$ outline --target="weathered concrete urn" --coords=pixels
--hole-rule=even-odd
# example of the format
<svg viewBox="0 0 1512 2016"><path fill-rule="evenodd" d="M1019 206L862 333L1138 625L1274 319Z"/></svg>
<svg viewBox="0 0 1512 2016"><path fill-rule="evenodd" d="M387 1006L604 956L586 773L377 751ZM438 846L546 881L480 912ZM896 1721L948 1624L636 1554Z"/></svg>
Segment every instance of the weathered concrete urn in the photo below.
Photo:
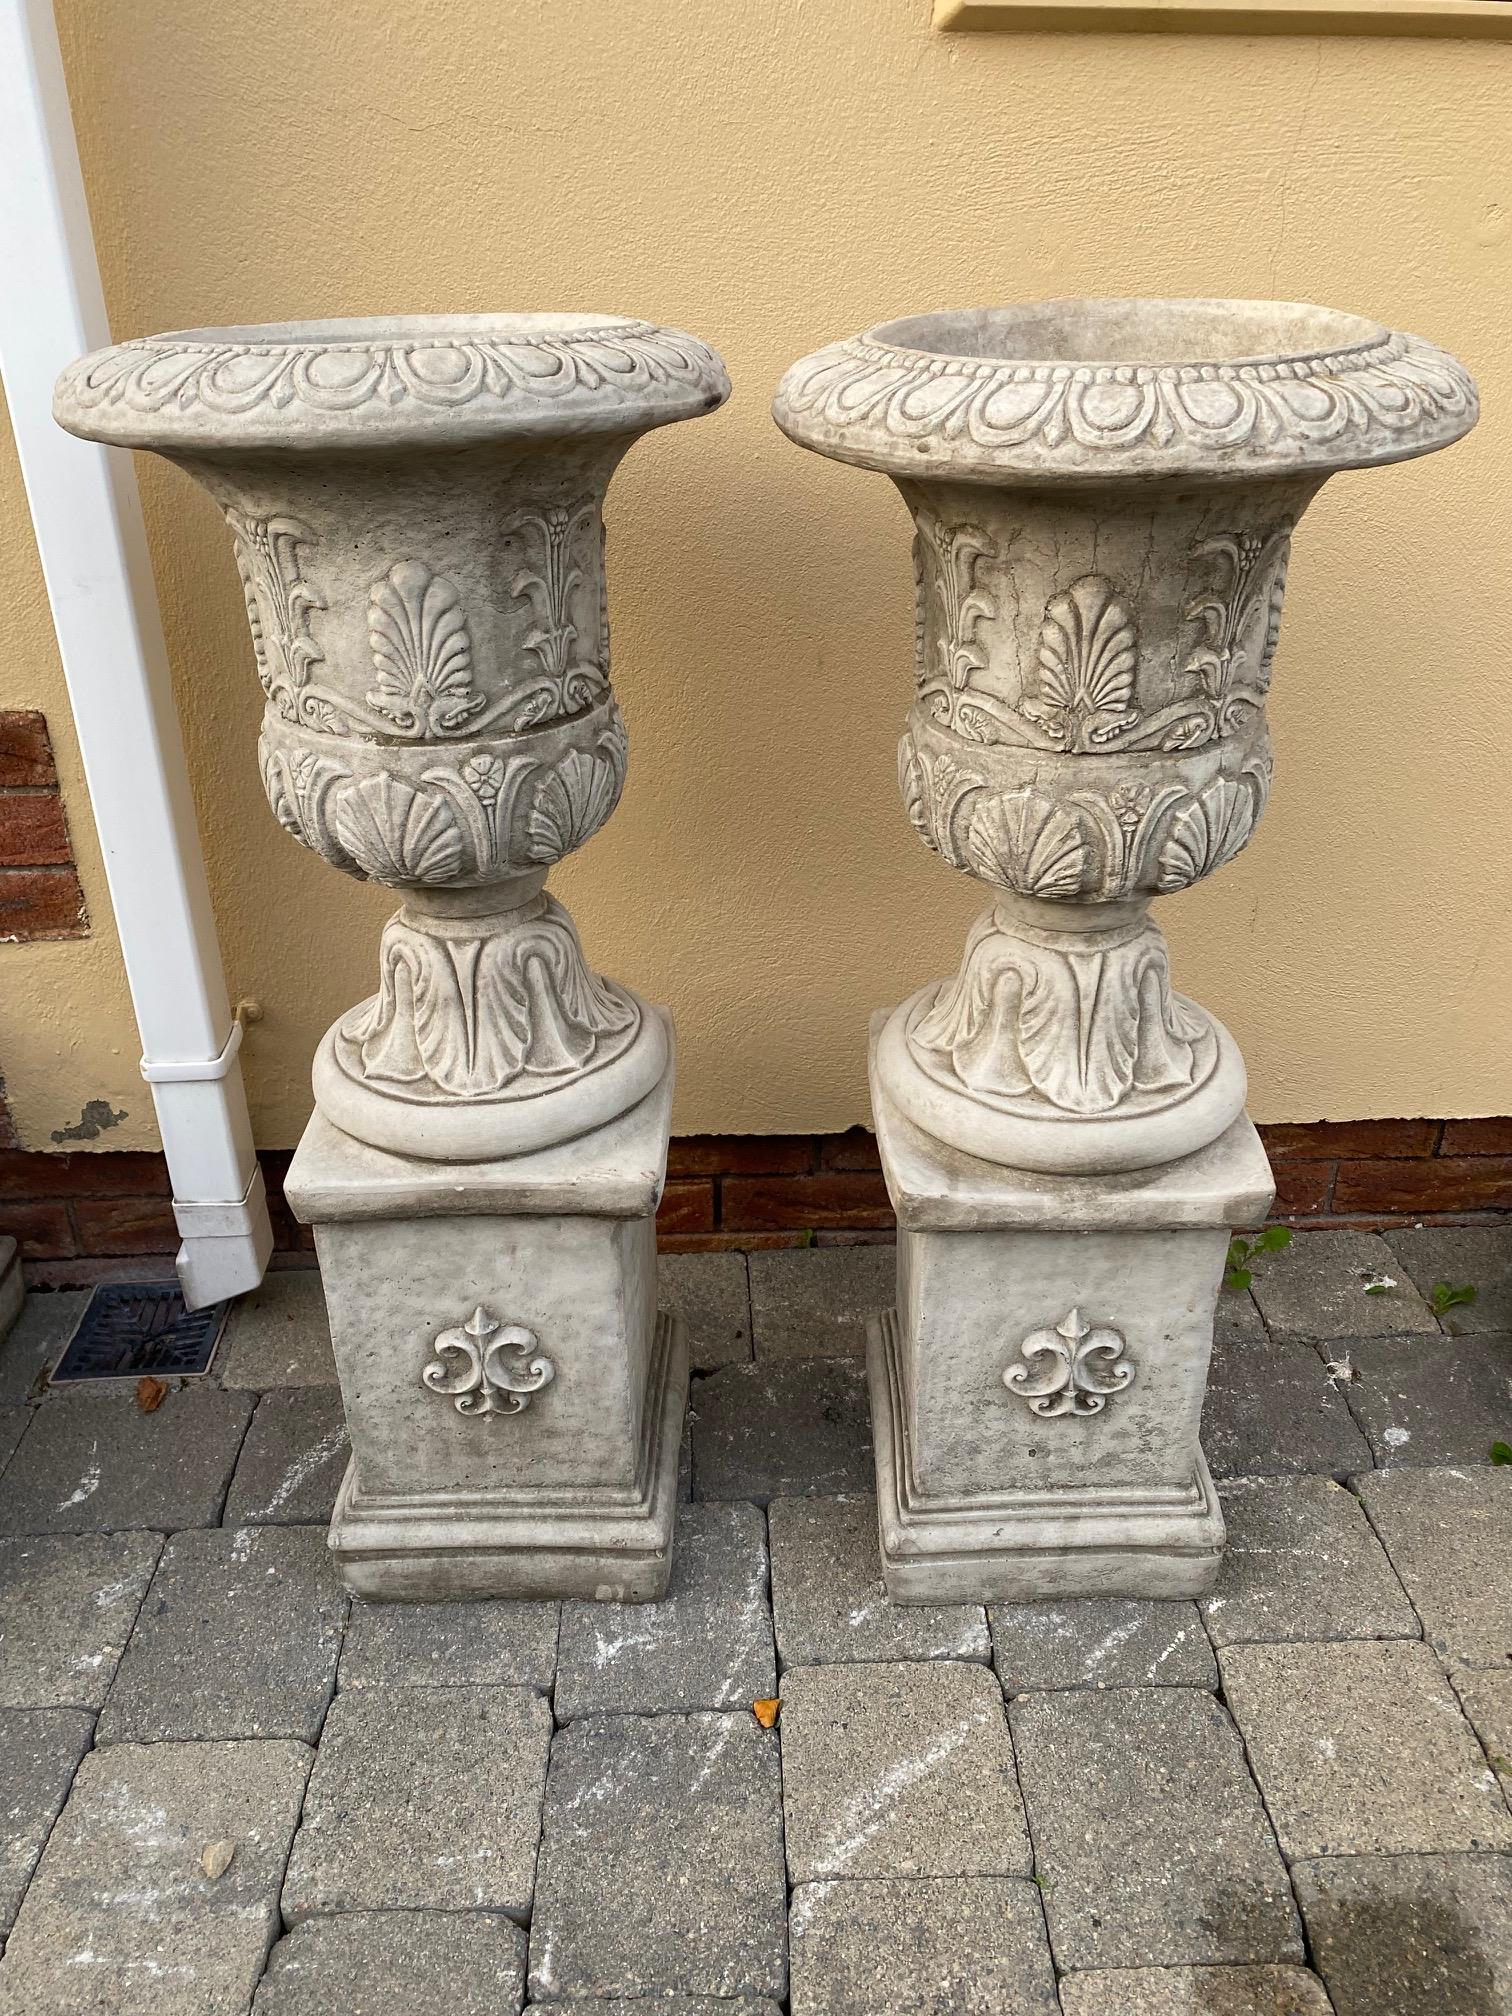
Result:
<svg viewBox="0 0 1512 2016"><path fill-rule="evenodd" d="M550 866L593 836L612 814L625 777L627 740L611 688L601 505L615 466L640 433L715 408L729 392L721 362L696 338L621 317L524 313L183 331L120 345L74 364L58 383L55 414L75 434L166 455L203 483L223 509L235 547L266 704L259 752L270 805L288 830L340 871L399 889L405 900L383 937L379 991L330 1030L314 1066L317 1104L347 1134L409 1155L474 1159L562 1142L630 1108L656 1084L668 1059L663 1026L630 992L587 968L571 919L542 889Z"/></svg>
<svg viewBox="0 0 1512 2016"><path fill-rule="evenodd" d="M898 755L905 807L925 843L992 891L955 977L919 988L873 1030L873 1107L901 1227L899 1309L872 1342L885 1556L894 1594L1005 1596L1073 1590L1176 1595L1207 1586L1218 1565L1223 1526L1196 1439L1227 1227L1254 1221L1272 1194L1263 1154L1244 1114L1245 1071L1235 1042L1214 1016L1172 990L1165 942L1148 905L1215 872L1248 842L1266 805L1272 762L1265 715L1293 528L1329 474L1445 447L1475 424L1475 389L1459 363L1426 342L1323 307L1271 302L1089 299L920 315L879 327L793 365L776 393L776 421L800 445L894 478L916 524L916 693Z"/></svg>
<svg viewBox="0 0 1512 2016"><path fill-rule="evenodd" d="M547 313L351 321L185 331L124 344L78 361L58 381L55 416L77 435L166 455L203 483L226 513L266 700L259 751L268 798L281 824L339 871L395 888L403 902L383 933L378 991L329 1030L314 1064L316 1109L286 1182L291 1205L316 1231L353 1452L330 1538L350 1586L378 1596L525 1595L655 1597L667 1584L687 1362L681 1325L655 1311L654 1213L664 1177L673 1071L671 1018L588 966L570 917L543 889L549 868L608 821L625 781L626 733L611 689L602 503L615 466L641 433L716 408L729 393L723 365L696 337L623 317Z"/></svg>

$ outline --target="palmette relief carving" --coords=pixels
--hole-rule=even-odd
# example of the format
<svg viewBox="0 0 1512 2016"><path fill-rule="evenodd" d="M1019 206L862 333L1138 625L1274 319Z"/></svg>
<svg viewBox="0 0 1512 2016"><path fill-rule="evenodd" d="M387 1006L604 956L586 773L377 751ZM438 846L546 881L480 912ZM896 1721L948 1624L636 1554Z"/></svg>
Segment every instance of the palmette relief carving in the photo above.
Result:
<svg viewBox="0 0 1512 2016"><path fill-rule="evenodd" d="M1131 1099L1160 1102L1198 1086L1212 1069L1216 1054L1209 1025L1171 991L1167 948L1159 928L1147 919L1099 933L1054 933L1002 919L991 909L971 929L959 974L943 985L907 1030L908 1048L926 1073L1005 1110L1031 1113L1046 1106L1073 1116L1107 1115Z"/></svg>
<svg viewBox="0 0 1512 2016"><path fill-rule="evenodd" d="M1132 609L1110 580L1098 575L1086 575L1047 602L1036 647L1034 695L1024 701L1023 712L1043 729L1058 747L1081 752L1108 745L1141 721L1140 709L1133 704L1139 664L1139 646Z"/></svg>
<svg viewBox="0 0 1512 2016"><path fill-rule="evenodd" d="M1059 1324L1031 1332L1019 1346L1020 1363L1008 1365L1001 1377L1008 1390L1026 1401L1031 1412L1043 1418L1094 1415L1103 1411L1109 1397L1128 1388L1135 1376L1135 1367L1125 1357L1126 1339L1115 1327L1088 1325L1074 1306ZM1035 1370L1036 1359L1049 1361Z"/></svg>
<svg viewBox="0 0 1512 2016"><path fill-rule="evenodd" d="M1194 634L1179 668L1186 689L1153 709L1139 704L1140 640L1132 599L1105 574L1086 573L1047 597L1018 707L980 682L991 662L980 632L1000 615L998 595L991 582L1004 562L997 542L973 523L951 527L931 517L918 539L918 699L944 728L983 745L1076 753L1192 750L1239 732L1262 709L1279 630L1290 526L1263 533L1222 534L1199 543L1192 556L1194 573L1210 572L1213 584L1192 600L1184 615ZM927 614L931 599L937 614L933 656L929 652Z"/></svg>
<svg viewBox="0 0 1512 2016"><path fill-rule="evenodd" d="M474 690L471 634L456 586L421 561L396 562L369 593L368 634L378 683L366 696L367 705L399 734L416 737L457 735L470 730L487 704L487 696Z"/></svg>
<svg viewBox="0 0 1512 2016"><path fill-rule="evenodd" d="M499 1323L481 1304L464 1325L441 1331L433 1342L434 1357L421 1370L422 1383L431 1391L453 1399L457 1413L469 1417L518 1414L530 1407L532 1398L555 1378L555 1365L539 1348L538 1336L525 1326Z"/></svg>

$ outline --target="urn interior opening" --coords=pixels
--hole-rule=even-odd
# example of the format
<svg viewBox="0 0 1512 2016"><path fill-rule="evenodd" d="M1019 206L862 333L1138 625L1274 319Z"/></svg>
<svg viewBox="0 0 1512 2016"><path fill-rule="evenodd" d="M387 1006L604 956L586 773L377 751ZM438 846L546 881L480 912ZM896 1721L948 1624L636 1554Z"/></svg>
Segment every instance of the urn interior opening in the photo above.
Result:
<svg viewBox="0 0 1512 2016"><path fill-rule="evenodd" d="M1083 299L1069 298L996 307L941 311L907 317L872 328L866 340L930 355L1002 363L1126 366L1212 366L1267 362L1368 348L1387 340L1389 331L1366 318L1302 303L1200 299Z"/></svg>

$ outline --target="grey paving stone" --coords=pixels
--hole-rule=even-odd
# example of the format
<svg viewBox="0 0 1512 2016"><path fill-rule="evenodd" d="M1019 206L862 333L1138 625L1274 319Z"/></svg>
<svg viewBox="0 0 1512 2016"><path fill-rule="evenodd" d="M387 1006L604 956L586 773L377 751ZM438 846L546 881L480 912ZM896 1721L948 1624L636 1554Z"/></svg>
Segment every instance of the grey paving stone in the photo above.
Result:
<svg viewBox="0 0 1512 2016"><path fill-rule="evenodd" d="M874 1486L869 1414L863 1367L850 1359L801 1358L725 1368L695 1383L691 1404L693 1419L694 1492L697 1499L749 1499L762 1504L776 1496L864 1493Z"/></svg>
<svg viewBox="0 0 1512 2016"><path fill-rule="evenodd" d="M691 1365L695 1371L709 1371L725 1364L749 1361L752 1355L750 1296L744 1253L658 1255L657 1294L660 1306L682 1317L688 1329Z"/></svg>
<svg viewBox="0 0 1512 2016"><path fill-rule="evenodd" d="M1474 1729L1500 1782L1504 1796L1512 1803L1512 1673L1488 1673L1460 1671L1451 1675L1451 1681L1464 1713Z"/></svg>
<svg viewBox="0 0 1512 2016"><path fill-rule="evenodd" d="M312 1755L306 1746L289 1742L112 1746L85 1757L29 1889L0 1966L0 2013L12 2016L206 2016L246 2010L278 1924L278 1887ZM234 1857L218 1879L207 1876L199 1860L206 1846L225 1839L235 1843Z"/></svg>
<svg viewBox="0 0 1512 2016"><path fill-rule="evenodd" d="M32 1408L18 1405L10 1407L0 1407L0 1474L4 1470L32 1419Z"/></svg>
<svg viewBox="0 0 1512 2016"><path fill-rule="evenodd" d="M1512 1857L1448 1855L1399 1857L1354 1857L1300 1863L1292 1872L1315 1961L1328 1986L1336 2016L1498 2016L1512 2007Z"/></svg>
<svg viewBox="0 0 1512 2016"><path fill-rule="evenodd" d="M1061 2016L1039 1897L1032 1884L1019 1879L979 1877L928 1881L887 1879L817 1882L799 1886L793 1894L790 1920L791 2016L968 2016Z"/></svg>
<svg viewBox="0 0 1512 2016"><path fill-rule="evenodd" d="M1343 1393L1329 1381L1324 1359L1312 1345L1295 1341L1215 1344L1201 1431L1202 1445L1215 1477L1278 1474L1327 1474L1342 1478L1371 1465L1370 1447L1351 1415Z"/></svg>
<svg viewBox="0 0 1512 2016"><path fill-rule="evenodd" d="M98 1743L285 1738L316 1742L334 1686L348 1599L330 1560L324 1528L246 1528L184 1532L169 1538L98 1725Z"/></svg>
<svg viewBox="0 0 1512 2016"><path fill-rule="evenodd" d="M1360 1343L1350 1353L1355 1376L1345 1388L1350 1408L1368 1438L1377 1465L1487 1463L1494 1440L1512 1438L1512 1336L1486 1333L1452 1340L1438 1334Z"/></svg>
<svg viewBox="0 0 1512 2016"><path fill-rule="evenodd" d="M7 1936L45 1842L66 1797L78 1765L90 1747L93 1723L91 1714L72 1708L0 1710L0 1942Z"/></svg>
<svg viewBox="0 0 1512 2016"><path fill-rule="evenodd" d="M779 1654L784 1667L848 1662L946 1658L984 1661L990 1657L990 1641L983 1606L966 1604L913 1606L893 1605L886 1598L880 1572L875 1501L870 1496L774 1500L768 1508L772 1562L773 1606Z"/></svg>
<svg viewBox="0 0 1512 2016"><path fill-rule="evenodd" d="M1396 1469L1358 1478L1357 1490L1436 1652L1455 1665L1505 1671L1512 1649L1512 1467Z"/></svg>
<svg viewBox="0 0 1512 2016"><path fill-rule="evenodd" d="M0 1405L15 1405L40 1396L45 1386L45 1378L67 1347L92 1291L30 1292L15 1325L0 1341Z"/></svg>
<svg viewBox="0 0 1512 2016"><path fill-rule="evenodd" d="M1271 1337L1327 1341L1384 1336L1436 1328L1430 1309L1415 1290L1403 1264L1379 1235L1353 1230L1299 1231L1288 1250L1266 1256L1254 1271L1253 1294ZM1394 1284L1384 1292L1367 1293L1367 1283L1388 1280Z"/></svg>
<svg viewBox="0 0 1512 2016"><path fill-rule="evenodd" d="M757 1360L817 1354L864 1355L866 1319L894 1305L896 1249L891 1244L762 1251L749 1255L753 1336Z"/></svg>
<svg viewBox="0 0 1512 2016"><path fill-rule="evenodd" d="M41 1408L8 1467L0 1495L0 1533L84 1532L141 1529L164 1531L216 1523L251 1411L250 1397L201 1386L173 1391L153 1413L142 1413L130 1392L103 1396L72 1390L53 1394Z"/></svg>
<svg viewBox="0 0 1512 2016"><path fill-rule="evenodd" d="M1062 2016L1333 2016L1332 2006L1319 1977L1304 1968L1280 1965L1237 1967L1161 1968L1088 1972L1065 1976L1060 1983Z"/></svg>
<svg viewBox="0 0 1512 2016"><path fill-rule="evenodd" d="M1222 1706L1203 1690L1160 1689L1061 1692L1020 1697L1009 1710L1055 1958L1063 1970L1302 1961L1300 1931L1277 1842L1247 1770L1239 1736Z"/></svg>
<svg viewBox="0 0 1512 2016"><path fill-rule="evenodd" d="M553 1745L531 1938L529 1988L536 2001L567 1999L575 2013L585 2006L578 1997L782 1997L786 1989L785 1894L777 1737L745 1714L592 1717L559 1732Z"/></svg>
<svg viewBox="0 0 1512 2016"><path fill-rule="evenodd" d="M308 1524L329 1520L351 1454L339 1390L308 1388L269 1391L259 1400L227 1498L225 1516L227 1524L289 1523Z"/></svg>
<svg viewBox="0 0 1512 2016"><path fill-rule="evenodd" d="M1477 1289L1474 1301L1448 1310L1438 1321L1450 1334L1463 1335L1483 1331L1512 1331L1512 1225L1478 1227L1420 1227L1387 1232L1384 1237L1419 1293L1428 1301L1440 1281L1455 1287L1469 1285Z"/></svg>
<svg viewBox="0 0 1512 2016"><path fill-rule="evenodd" d="M370 1603L354 1598L349 1614L339 1670L340 1688L405 1685L409 1686L506 1685L549 1691L555 1673L560 1605L553 1602L512 1601L412 1603Z"/></svg>
<svg viewBox="0 0 1512 2016"><path fill-rule="evenodd" d="M1182 1686L1217 1688L1217 1667L1195 1605L1191 1602L1106 1599L1065 1600L993 1606L989 1612L996 1665L1006 1694L1089 1687Z"/></svg>
<svg viewBox="0 0 1512 2016"><path fill-rule="evenodd" d="M253 2005L253 2016L514 2016L523 1995L526 1938L521 1928L493 1912L351 1912L303 1922L274 1947Z"/></svg>
<svg viewBox="0 0 1512 2016"><path fill-rule="evenodd" d="M1327 1855L1512 1849L1512 1819L1479 1746L1431 1650L1419 1641L1356 1642L1317 1645L1239 1645L1219 1655L1227 1698L1248 1746L1250 1760L1288 1860Z"/></svg>
<svg viewBox="0 0 1512 2016"><path fill-rule="evenodd" d="M546 1701L532 1691L495 1687L394 1687L340 1693L330 1707L284 1886L281 1905L290 1926L313 1914L350 1910L492 1909L523 1919L531 1905L551 1721Z"/></svg>
<svg viewBox="0 0 1512 2016"><path fill-rule="evenodd" d="M554 1703L558 1723L601 1712L650 1713L745 1706L776 1694L776 1669L770 1609L765 1517L756 1506L739 1503L685 1505L678 1510L669 1597L656 1604L627 1605L572 1601L564 1603Z"/></svg>
<svg viewBox="0 0 1512 2016"><path fill-rule="evenodd" d="M1238 1478L1219 1487L1228 1535L1218 1584L1200 1606L1211 1640L1217 1647L1248 1641L1316 1640L1420 1636L1418 1619L1356 1497L1330 1477Z"/></svg>
<svg viewBox="0 0 1512 2016"><path fill-rule="evenodd" d="M787 1859L792 1883L835 1877L1029 1875L1032 1860L1001 1693L990 1672L980 1665L947 1661L791 1668L783 1675L781 1724Z"/></svg>
<svg viewBox="0 0 1512 2016"><path fill-rule="evenodd" d="M1215 1339L1221 1343L1260 1343L1265 1341L1267 1334L1252 1292L1224 1289L1219 1292L1215 1311L1214 1328Z"/></svg>
<svg viewBox="0 0 1512 2016"><path fill-rule="evenodd" d="M631 1999L590 1997L564 2002L531 2002L524 2016L783 2016L777 2003L764 1998L714 1998L673 1995Z"/></svg>
<svg viewBox="0 0 1512 2016"><path fill-rule="evenodd" d="M0 1540L0 1708L26 1708L71 1705L98 1709L103 1703L162 1549L156 1534L130 1533L118 1535L62 1535Z"/></svg>
<svg viewBox="0 0 1512 2016"><path fill-rule="evenodd" d="M222 1386L260 1390L278 1387L334 1386L338 1384L320 1275L317 1268L278 1270L267 1275L258 1289L234 1303L220 1348L218 1368Z"/></svg>

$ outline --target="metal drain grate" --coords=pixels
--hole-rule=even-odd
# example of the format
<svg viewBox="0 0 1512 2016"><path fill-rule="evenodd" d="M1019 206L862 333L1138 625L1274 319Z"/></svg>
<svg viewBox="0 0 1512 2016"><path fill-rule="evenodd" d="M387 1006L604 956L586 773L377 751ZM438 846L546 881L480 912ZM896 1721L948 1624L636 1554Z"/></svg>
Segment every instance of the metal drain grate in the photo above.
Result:
<svg viewBox="0 0 1512 2016"><path fill-rule="evenodd" d="M147 1375L178 1377L204 1375L213 1359L231 1305L224 1301L193 1312L187 1310L177 1281L170 1283L119 1283L96 1286L68 1347L50 1379L54 1383Z"/></svg>

